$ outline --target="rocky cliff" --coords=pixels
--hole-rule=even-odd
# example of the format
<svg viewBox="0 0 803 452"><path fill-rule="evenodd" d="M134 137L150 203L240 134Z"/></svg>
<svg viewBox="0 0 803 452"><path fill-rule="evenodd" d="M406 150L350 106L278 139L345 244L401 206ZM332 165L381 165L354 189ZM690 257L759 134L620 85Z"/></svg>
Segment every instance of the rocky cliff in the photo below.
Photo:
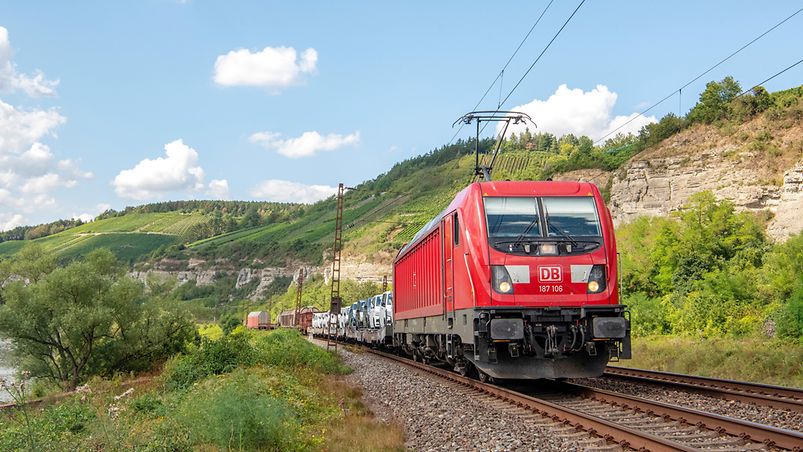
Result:
<svg viewBox="0 0 803 452"><path fill-rule="evenodd" d="M677 210L695 193L708 190L714 193L718 198L731 200L738 210L767 211L773 213L767 229L770 236L780 241L803 230L803 125L799 122L787 123L787 127L771 126L764 117L731 129L723 129L712 126L696 126L669 138L660 144L637 155L618 171L612 173L599 170L572 171L559 178L591 181L610 190L610 207L616 224L626 223L641 215L665 215Z"/></svg>

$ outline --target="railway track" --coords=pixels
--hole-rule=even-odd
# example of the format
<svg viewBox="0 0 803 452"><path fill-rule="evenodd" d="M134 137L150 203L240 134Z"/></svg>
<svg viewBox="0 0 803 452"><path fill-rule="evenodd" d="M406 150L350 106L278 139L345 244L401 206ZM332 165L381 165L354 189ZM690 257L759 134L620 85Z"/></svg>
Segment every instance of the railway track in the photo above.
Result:
<svg viewBox="0 0 803 452"><path fill-rule="evenodd" d="M420 370L491 398L547 418L562 425L563 435L567 433L594 437L595 441L584 440L587 447L600 450L615 448L657 451L699 451L786 450L803 451L803 433L750 422L576 384L560 383L558 392L543 395L482 382L462 376L447 370L369 348L363 348L371 353Z"/></svg>
<svg viewBox="0 0 803 452"><path fill-rule="evenodd" d="M604 373L606 377L642 383L652 383L700 393L712 397L756 404L773 408L787 409L797 412L803 412L803 390L778 386L706 377L702 377L650 370L615 367L608 367Z"/></svg>

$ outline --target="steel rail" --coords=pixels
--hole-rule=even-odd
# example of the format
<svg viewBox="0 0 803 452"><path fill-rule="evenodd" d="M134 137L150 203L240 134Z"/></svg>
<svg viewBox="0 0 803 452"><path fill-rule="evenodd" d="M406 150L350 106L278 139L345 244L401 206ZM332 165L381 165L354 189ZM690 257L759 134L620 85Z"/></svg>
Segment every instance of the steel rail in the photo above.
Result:
<svg viewBox="0 0 803 452"><path fill-rule="evenodd" d="M603 438L608 441L616 443L623 447L657 452L670 451L694 451L698 450L670 440L648 433L626 427L582 412L491 384L482 382L442 369L394 355L371 349L366 349L371 353L417 369L455 383L475 390L549 418L557 422L562 422L575 428Z"/></svg>
<svg viewBox="0 0 803 452"><path fill-rule="evenodd" d="M650 400L641 397L633 396L573 383L566 383L566 386L577 388L589 394L592 399L657 415L667 417L673 420L691 424L750 440L761 442L767 445L790 450L803 450L803 433L710 413Z"/></svg>
<svg viewBox="0 0 803 452"><path fill-rule="evenodd" d="M485 383L430 365L356 344L348 344L360 347L371 353L420 370L458 384L478 391L568 425L618 444L625 448L655 451L696 451L701 449L612 422L588 413L489 383ZM680 423L689 424L780 449L803 451L803 433L668 404L573 383L563 383L571 392L585 394L589 399L635 411L663 417Z"/></svg>
<svg viewBox="0 0 803 452"><path fill-rule="evenodd" d="M608 366L603 376L613 378L652 383L694 391L710 396L724 399L757 404L774 408L788 409L797 412L803 412L803 390L779 386L681 374L641 369L616 367Z"/></svg>

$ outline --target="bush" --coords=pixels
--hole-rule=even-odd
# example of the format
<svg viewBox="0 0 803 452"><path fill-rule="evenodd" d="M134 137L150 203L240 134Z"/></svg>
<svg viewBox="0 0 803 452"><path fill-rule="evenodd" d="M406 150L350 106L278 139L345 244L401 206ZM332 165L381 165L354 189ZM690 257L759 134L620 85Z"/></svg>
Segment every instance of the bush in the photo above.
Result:
<svg viewBox="0 0 803 452"><path fill-rule="evenodd" d="M35 417L32 413L23 413L19 412L0 422L0 450L74 450L78 448L74 445L79 435L86 434L90 424L95 420L96 414L91 406L81 403L78 399L73 398L59 404L48 407Z"/></svg>
<svg viewBox="0 0 803 452"><path fill-rule="evenodd" d="M801 281L793 292L788 302L781 308L776 323L778 337L803 339L803 281Z"/></svg>
<svg viewBox="0 0 803 452"><path fill-rule="evenodd" d="M298 331L289 329L279 329L266 334L257 334L254 340L254 345L256 352L256 360L261 364L290 369L301 367L305 367L315 371L330 374L344 374L350 372L349 368L341 364L337 356L311 343L302 337Z"/></svg>
<svg viewBox="0 0 803 452"><path fill-rule="evenodd" d="M157 415L161 416L165 414L164 404L160 398L154 393L145 393L145 394L132 400L131 406L136 412L148 415Z"/></svg>
<svg viewBox="0 0 803 452"><path fill-rule="evenodd" d="M227 450L264 450L279 451L296 450L302 445L299 441L300 424L287 404L269 395L264 382L258 377L243 370L238 370L221 382L216 380L208 380L204 382L203 390L194 391L193 397L187 397L179 408L177 417L179 422L189 430L191 442L196 446L211 445Z"/></svg>
<svg viewBox="0 0 803 452"><path fill-rule="evenodd" d="M214 341L221 339L224 335L224 330L220 325L214 324L203 324L199 325L197 329L200 336L209 340Z"/></svg>
<svg viewBox="0 0 803 452"><path fill-rule="evenodd" d="M667 320L668 316L666 310L660 298L652 298L643 293L634 293L624 298L623 304L627 305L631 313L631 323L634 336L644 336L664 333L669 332L670 326Z"/></svg>
<svg viewBox="0 0 803 452"><path fill-rule="evenodd" d="M183 389L209 375L217 375L230 372L240 366L248 366L254 363L255 352L248 340L248 335L234 333L215 341L203 338L199 347L187 354L179 356L169 361L164 372L166 384L169 389Z"/></svg>

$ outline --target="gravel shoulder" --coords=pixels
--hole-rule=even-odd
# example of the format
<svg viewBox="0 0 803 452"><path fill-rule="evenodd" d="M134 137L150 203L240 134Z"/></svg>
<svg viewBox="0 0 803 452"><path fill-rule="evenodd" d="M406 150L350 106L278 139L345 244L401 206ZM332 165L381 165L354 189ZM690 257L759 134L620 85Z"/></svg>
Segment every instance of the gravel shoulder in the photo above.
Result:
<svg viewBox="0 0 803 452"><path fill-rule="evenodd" d="M635 383L607 377L601 377L594 379L573 379L572 382L593 387L689 408L767 425L803 432L803 413L782 409L776 409L744 402L722 399L705 395L690 391L671 389L659 384L647 383Z"/></svg>
<svg viewBox="0 0 803 452"><path fill-rule="evenodd" d="M472 391L411 368L367 353L354 352L338 347L346 364L355 370L346 377L348 381L363 388L364 401L380 421L399 423L405 429L407 449L418 451L555 451L583 450L602 442L598 439L559 426L549 419L489 398L483 397Z"/></svg>

